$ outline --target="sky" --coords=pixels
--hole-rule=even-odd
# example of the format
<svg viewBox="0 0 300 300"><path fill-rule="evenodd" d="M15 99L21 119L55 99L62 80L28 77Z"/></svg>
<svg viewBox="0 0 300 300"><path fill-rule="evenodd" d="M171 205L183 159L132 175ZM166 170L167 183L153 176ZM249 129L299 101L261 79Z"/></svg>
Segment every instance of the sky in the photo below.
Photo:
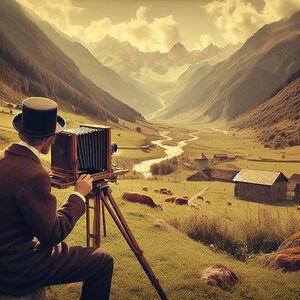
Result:
<svg viewBox="0 0 300 300"><path fill-rule="evenodd" d="M16 0L23 6L33 11L42 19L54 25L63 32L85 44L101 41L107 34L121 41L128 41L141 51L156 51L167 52L175 43L180 42L189 50L197 49L202 50L211 43L223 47L229 44L242 43L264 25L287 17L300 10L300 0L166 0L43 0Z"/></svg>

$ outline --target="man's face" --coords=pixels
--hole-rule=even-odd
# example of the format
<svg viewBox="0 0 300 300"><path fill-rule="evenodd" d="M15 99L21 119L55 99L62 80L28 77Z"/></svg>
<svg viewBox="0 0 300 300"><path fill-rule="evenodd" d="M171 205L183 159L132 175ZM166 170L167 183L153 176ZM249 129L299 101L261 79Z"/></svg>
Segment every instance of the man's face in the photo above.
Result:
<svg viewBox="0 0 300 300"><path fill-rule="evenodd" d="M40 152L43 154L48 154L48 152L49 152L52 145L55 141L55 136L50 136L52 137L47 138L44 143L42 147Z"/></svg>

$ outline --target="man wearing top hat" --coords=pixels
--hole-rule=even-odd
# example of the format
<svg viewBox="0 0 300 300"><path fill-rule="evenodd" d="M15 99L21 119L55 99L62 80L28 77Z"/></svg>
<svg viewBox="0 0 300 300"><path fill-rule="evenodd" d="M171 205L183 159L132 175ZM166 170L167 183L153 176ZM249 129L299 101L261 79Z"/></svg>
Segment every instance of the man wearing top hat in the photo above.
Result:
<svg viewBox="0 0 300 300"><path fill-rule="evenodd" d="M83 281L81 299L109 299L113 265L113 259L110 254L99 248L68 247L63 241L72 230L76 222L85 212L84 197L92 190L92 180L89 175L80 177L76 183L75 188L61 208L57 210L57 200L51 193L51 184L48 174L41 164L39 157L40 153L47 154L53 142L56 134L60 132L65 128L66 124L63 118L57 115L57 104L48 98L33 97L24 100L21 113L16 116L13 121L14 128L19 132L20 142L9 145L0 155L0 294L19 296L27 294L42 286L64 283Z"/></svg>

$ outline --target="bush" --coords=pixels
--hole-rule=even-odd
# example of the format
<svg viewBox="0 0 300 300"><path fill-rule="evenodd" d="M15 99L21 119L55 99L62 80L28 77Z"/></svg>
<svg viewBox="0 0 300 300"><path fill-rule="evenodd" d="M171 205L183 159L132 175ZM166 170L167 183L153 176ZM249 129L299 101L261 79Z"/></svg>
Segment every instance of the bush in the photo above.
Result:
<svg viewBox="0 0 300 300"><path fill-rule="evenodd" d="M269 210L265 208L258 211L257 219L253 219L249 218L245 220L235 221L229 222L217 217L197 216L192 216L184 220L179 220L175 218L168 221L169 224L177 229L186 233L190 238L208 245L212 244L219 250L227 252L235 258L240 260L244 260L252 254L261 253L268 253L274 251L278 248L285 238L300 230L300 221L292 214L288 217L287 222L283 224L279 216L273 217Z"/></svg>
<svg viewBox="0 0 300 300"><path fill-rule="evenodd" d="M165 160L159 163L151 165L150 170L150 171L152 174L153 175L167 175L172 173L177 169L177 165L178 163L176 158L172 158L174 159Z"/></svg>

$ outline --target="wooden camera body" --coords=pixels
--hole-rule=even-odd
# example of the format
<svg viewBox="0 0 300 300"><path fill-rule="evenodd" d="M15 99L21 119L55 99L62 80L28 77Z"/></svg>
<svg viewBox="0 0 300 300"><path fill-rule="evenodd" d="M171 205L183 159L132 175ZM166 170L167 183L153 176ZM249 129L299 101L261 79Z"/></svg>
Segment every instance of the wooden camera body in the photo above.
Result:
<svg viewBox="0 0 300 300"><path fill-rule="evenodd" d="M52 185L59 188L67 187L74 184L80 175L86 173L90 174L94 181L105 179L112 179L127 172L127 170L116 170L112 168L111 157L112 159L111 132L111 128L107 126L82 124L79 128L75 128L62 131L61 133L57 134L55 142L52 146L51 151L51 169L50 176Z"/></svg>

